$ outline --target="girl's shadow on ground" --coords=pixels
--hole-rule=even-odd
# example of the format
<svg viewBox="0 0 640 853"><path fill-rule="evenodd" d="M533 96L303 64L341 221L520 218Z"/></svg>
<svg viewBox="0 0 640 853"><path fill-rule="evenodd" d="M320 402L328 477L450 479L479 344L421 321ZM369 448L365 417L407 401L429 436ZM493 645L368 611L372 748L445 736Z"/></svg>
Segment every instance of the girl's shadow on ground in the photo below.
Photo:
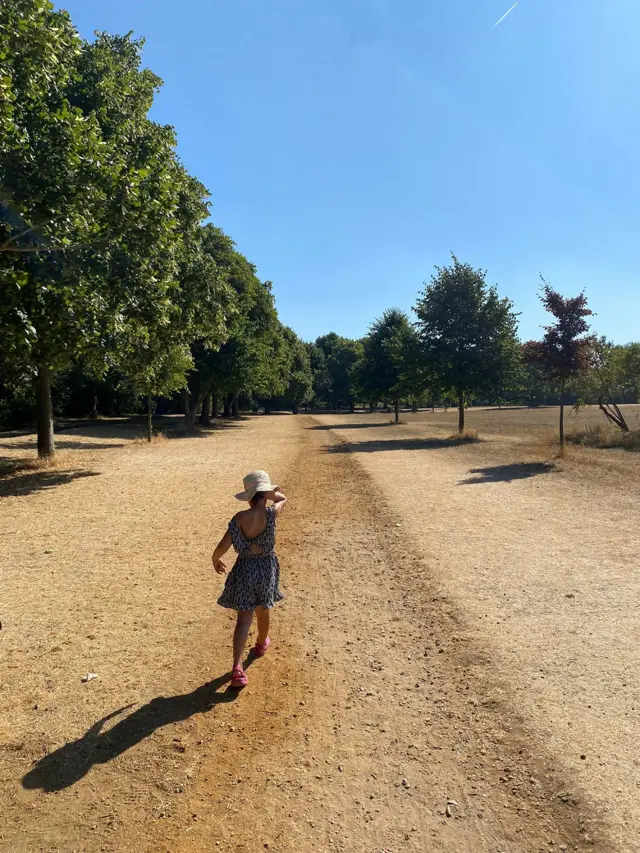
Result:
<svg viewBox="0 0 640 853"><path fill-rule="evenodd" d="M151 735L158 729L166 725L184 720L196 714L205 713L218 704L234 701L239 692L230 687L221 692L222 687L231 681L229 673L197 688L191 693L169 697L157 697L123 719L106 732L101 731L106 722L134 706L130 705L111 713L97 722L79 739L68 743L39 760L33 768L22 779L23 788L32 789L41 789L47 792L58 791L71 786L84 777L94 765L107 763Z"/></svg>

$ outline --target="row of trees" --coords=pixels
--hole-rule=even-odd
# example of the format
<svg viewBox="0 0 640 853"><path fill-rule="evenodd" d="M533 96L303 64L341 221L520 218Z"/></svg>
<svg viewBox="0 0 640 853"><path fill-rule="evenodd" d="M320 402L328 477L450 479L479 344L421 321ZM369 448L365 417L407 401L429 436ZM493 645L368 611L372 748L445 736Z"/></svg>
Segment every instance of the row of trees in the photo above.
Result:
<svg viewBox="0 0 640 853"><path fill-rule="evenodd" d="M562 297L543 279L540 299L552 319L540 341L520 342L517 333L517 315L510 300L500 297L496 288L487 286L485 272L462 263L453 255L451 265L437 269L415 304L416 322L397 309L391 309L373 323L366 339L352 342L329 334L310 346L315 401L324 400L333 407L364 401L374 408L380 402L393 405L397 422L401 401L414 406L455 401L459 412L459 431L465 430L465 409L474 399L490 403L525 400L530 404L553 402L560 405L560 440L564 443L564 407L568 399L574 404L597 403L612 425L626 432L630 429L619 404L637 401L640 394L640 343L619 346L590 334L589 318L592 314L584 294L571 298Z"/></svg>
<svg viewBox="0 0 640 853"><path fill-rule="evenodd" d="M49 0L4 0L0 8L0 414L4 423L26 419L35 406L39 455L52 456L54 405L62 412L130 410L144 400L151 438L152 414L158 401L182 405L188 429L217 416L237 416L241 402L266 409L307 405L353 408L359 400L373 407L381 402L393 406L397 421L401 404L456 403L462 432L469 402L523 399L561 403L561 432L565 399L595 401L616 427L629 429L618 403L637 398L640 372L640 345L618 347L589 335L589 311L584 295L566 300L543 282L542 300L553 318L541 341L522 344L517 338L517 316L511 302L487 285L485 273L453 258L450 265L437 269L415 304L415 322L397 308L386 312L360 341L330 333L306 344L279 321L270 282L260 281L255 267L237 250L232 240L209 220L208 190L179 162L174 129L151 121L147 115L162 81L141 66L142 41L99 32L92 43L81 39L66 13L55 10Z"/></svg>
<svg viewBox="0 0 640 853"><path fill-rule="evenodd" d="M31 404L27 388L34 388L39 454L48 457L54 453L53 406L55 386L69 389L68 377L81 374L89 384L126 385L131 395L146 398L150 431L154 399L181 391L188 426L204 406L204 420L222 398L228 408L236 406L239 391L265 399L283 395L291 385L294 398L307 398L308 351L294 333L279 323L270 283L260 281L252 264L236 250L233 241L209 221L208 190L179 162L174 129L151 121L147 115L162 81L140 65L143 42L99 32L92 43L81 39L67 15L45 0L5 0L0 8L0 324L0 396L7 407Z"/></svg>

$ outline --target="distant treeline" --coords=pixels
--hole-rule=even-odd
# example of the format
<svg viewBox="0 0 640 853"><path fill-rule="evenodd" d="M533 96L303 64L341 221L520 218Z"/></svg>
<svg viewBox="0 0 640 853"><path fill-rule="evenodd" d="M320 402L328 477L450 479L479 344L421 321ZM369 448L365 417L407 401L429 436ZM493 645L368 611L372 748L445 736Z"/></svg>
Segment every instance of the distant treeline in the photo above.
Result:
<svg viewBox="0 0 640 853"><path fill-rule="evenodd" d="M486 283L485 273L457 260L437 270L416 301L414 321L396 308L386 312L360 341L330 333L308 344L280 322L270 282L259 279L255 266L237 250L231 238L209 220L209 193L177 157L175 129L149 120L149 111L162 81L141 64L142 41L101 33L91 43L81 38L67 15L45 0L5 0L0 6L0 279L0 425L5 428L37 423L39 455L54 454L53 415L77 417L147 412L150 439L153 411L183 411L187 429L216 417L236 417L241 409L264 410L310 406L334 409L386 405L395 409L452 403L458 407L461 431L468 404L522 401L532 405L585 401L598 403L615 425L628 430L616 404L638 400L640 344L618 347L588 334L586 298L564 299L545 284L541 296L554 320L540 342L520 343L514 306Z"/></svg>

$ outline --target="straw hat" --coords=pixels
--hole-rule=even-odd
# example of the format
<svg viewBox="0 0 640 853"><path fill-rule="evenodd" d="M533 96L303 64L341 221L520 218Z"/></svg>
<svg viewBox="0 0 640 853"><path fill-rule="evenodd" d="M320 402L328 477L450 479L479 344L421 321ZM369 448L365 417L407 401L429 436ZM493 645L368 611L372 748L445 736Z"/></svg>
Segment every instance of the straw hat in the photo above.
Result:
<svg viewBox="0 0 640 853"><path fill-rule="evenodd" d="M254 496L259 492L271 492L276 490L280 487L272 484L269 475L264 471L254 471L243 478L244 491L235 495L236 498L241 501L251 501Z"/></svg>

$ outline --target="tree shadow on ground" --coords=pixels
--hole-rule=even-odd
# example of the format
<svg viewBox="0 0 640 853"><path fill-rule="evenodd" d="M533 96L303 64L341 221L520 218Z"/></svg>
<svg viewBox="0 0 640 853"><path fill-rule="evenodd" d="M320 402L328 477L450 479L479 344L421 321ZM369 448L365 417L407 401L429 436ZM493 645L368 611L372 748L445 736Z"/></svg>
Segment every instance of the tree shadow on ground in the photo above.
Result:
<svg viewBox="0 0 640 853"><path fill-rule="evenodd" d="M460 481L458 485L465 485L500 482L511 482L540 475L552 473L558 469L551 463L530 462L471 469L469 473L476 476Z"/></svg>
<svg viewBox="0 0 640 853"><path fill-rule="evenodd" d="M57 449L99 450L126 446L126 442L146 440L147 423L145 418L122 419L56 423L55 434L55 441ZM196 424L196 428L190 432L184 429L183 422L177 418L164 418L160 416L153 419L153 434L162 434L168 438L186 438L205 437L217 431L237 427L246 419L217 420L208 425ZM36 450L36 435L30 430L24 432L6 431L0 433L0 450ZM87 441L79 440L86 437Z"/></svg>
<svg viewBox="0 0 640 853"><path fill-rule="evenodd" d="M99 472L81 470L59 471L45 469L41 470L19 472L13 472L0 476L0 498L23 496L29 495L40 491L47 490L69 483L74 480L89 477L98 476Z"/></svg>
<svg viewBox="0 0 640 853"><path fill-rule="evenodd" d="M247 419L241 417L236 419L222 419L218 421L212 422L208 425L203 425L197 424L193 431L188 431L181 426L171 427L165 430L158 430L169 439L206 438L217 432L240 427Z"/></svg>
<svg viewBox="0 0 640 853"><path fill-rule="evenodd" d="M227 673L199 687L190 693L167 697L157 697L124 718L107 731L102 733L103 726L110 720L128 710L132 705L114 711L92 725L82 737L66 744L39 760L32 769L22 778L22 786L27 789L41 789L47 792L55 792L72 786L82 779L94 765L107 763L154 734L159 728L183 721L197 714L206 713L219 704L235 701L239 691L229 686L224 692L220 689L231 682L231 674ZM245 663L245 667L250 666L250 657Z"/></svg>
<svg viewBox="0 0 640 853"><path fill-rule="evenodd" d="M387 421L381 422L351 423L331 425L326 425L324 424L306 428L313 431L328 431L335 430L364 429L371 428L388 427L393 424Z"/></svg>
<svg viewBox="0 0 640 853"><path fill-rule="evenodd" d="M100 450L113 448L124 447L124 443L115 441L110 443L104 442L87 441L83 442L67 438L58 434L55 438L55 446L57 450ZM32 440L26 440L0 443L0 449L27 450L31 450L35 451L37 448L36 438Z"/></svg>
<svg viewBox="0 0 640 853"><path fill-rule="evenodd" d="M352 442L335 445L327 446L326 451L330 453L358 453L379 452L397 450L434 450L479 443L480 439L471 440L454 436L446 438L440 438L434 437L422 439L418 438L393 439L374 441Z"/></svg>

